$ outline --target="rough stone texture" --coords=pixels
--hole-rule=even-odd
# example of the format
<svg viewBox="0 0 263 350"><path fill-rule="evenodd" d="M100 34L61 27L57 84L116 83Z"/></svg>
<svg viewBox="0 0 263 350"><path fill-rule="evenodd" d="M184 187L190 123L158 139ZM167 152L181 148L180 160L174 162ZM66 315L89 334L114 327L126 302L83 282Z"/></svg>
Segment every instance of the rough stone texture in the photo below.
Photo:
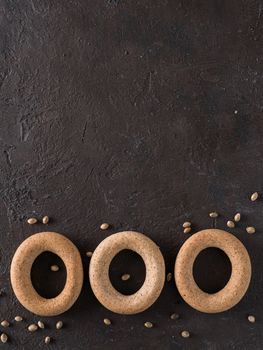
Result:
<svg viewBox="0 0 263 350"><path fill-rule="evenodd" d="M165 262L158 246L150 239L145 235L141 233L132 231L124 231L112 235L104 239L98 246L94 252L91 259L89 269L89 274L90 284L94 293L97 298L107 309L120 314L136 314L144 311L150 307L159 297L163 288L165 280ZM137 291L131 295L124 295L114 288L109 277L109 271L110 265L114 257L121 251L126 249L134 251L141 256L144 262L146 270L145 280L142 287Z"/></svg>
<svg viewBox="0 0 263 350"><path fill-rule="evenodd" d="M241 301L247 290L251 279L251 262L247 251L243 244L234 236L226 231L215 229L209 229L200 231L187 240L181 248L177 256L174 270L175 282L180 294L187 303L196 309L202 312L213 313L223 312L231 308ZM212 247L220 248L228 257L231 263L232 270L230 278L226 286L216 293L210 294L205 292L199 288L194 279L193 272L194 263L199 253L203 250Z"/></svg>
<svg viewBox="0 0 263 350"><path fill-rule="evenodd" d="M43 0L0 0L0 114L0 220L1 224L0 279L4 295L0 297L0 317L9 320L20 313L29 324L39 320L23 309L12 292L9 277L11 259L20 242L33 233L44 230L43 224L27 225L26 218L50 216L51 221L44 229L62 233L71 239L81 251L86 275L82 294L70 311L55 319L44 318L49 330L29 334L21 322L8 329L11 349L38 349L46 335L54 337L53 349L163 349L228 349L249 350L262 349L263 271L262 265L263 231L262 215L263 205L262 198L252 203L249 196L256 191L262 194L263 177L262 116L263 102L262 49L262 2L253 0L209 1L146 0L142 1L94 0L57 1ZM161 296L153 306L143 313L131 317L112 314L100 305L92 294L87 278L89 259L85 255L85 251L93 251L100 242L111 233L126 230L148 232L164 254L168 272L173 271L174 261L180 247L188 236L181 231L183 222L191 220L194 232L209 227L226 228L226 223L239 210L243 218L232 231L244 243L252 259L253 277L248 293L236 307L222 314L206 315L194 310L183 302L172 282L166 284ZM199 283L211 291L220 288L229 266L224 256L213 250L201 259L197 270ZM112 274L119 289L125 291L142 282L144 270L135 255L123 254L113 263ZM51 257L42 261L35 283L53 291L61 281L62 267L53 284L42 278L46 262L59 264ZM54 325L62 317L66 328L56 332ZM248 235L244 228L253 224L258 231L253 235ZM105 221L113 225L109 231L101 231L99 227ZM207 214L216 210L222 215L213 221ZM120 277L124 273L131 273L131 279L124 283ZM256 324L248 323L247 314L256 315ZM183 339L180 334L185 329L191 333L190 339ZM169 316L176 311L182 317L174 322ZM147 320L156 325L150 330L143 326ZM113 326L105 327L103 318L110 318Z"/></svg>

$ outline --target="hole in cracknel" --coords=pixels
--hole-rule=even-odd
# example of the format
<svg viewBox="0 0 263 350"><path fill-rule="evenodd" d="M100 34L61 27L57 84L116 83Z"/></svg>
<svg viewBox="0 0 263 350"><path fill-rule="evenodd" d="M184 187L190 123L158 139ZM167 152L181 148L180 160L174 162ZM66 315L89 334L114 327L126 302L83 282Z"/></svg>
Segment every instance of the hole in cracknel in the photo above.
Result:
<svg viewBox="0 0 263 350"><path fill-rule="evenodd" d="M130 295L138 291L143 284L145 279L146 274L146 270L144 262L140 255L133 251L129 250L123 250L117 254L113 259L110 265L109 272L109 276L112 284L116 290L125 295ZM129 274L130 276L129 280L124 281L120 278L125 274Z"/></svg>
<svg viewBox="0 0 263 350"><path fill-rule="evenodd" d="M207 293L215 293L219 291L224 288L230 278L231 274L231 263L228 257L221 249L215 248L207 248L200 252L196 259L194 263L193 270L193 274L195 281L201 290Z"/></svg>
<svg viewBox="0 0 263 350"><path fill-rule="evenodd" d="M66 268L63 262L60 257L53 253L49 252L44 252L38 256L32 265L31 274L32 285L38 293L40 295L45 298L53 298L60 294L65 286L66 280ZM59 268L59 270L55 272L51 271L50 267L53 265L57 265Z"/></svg>

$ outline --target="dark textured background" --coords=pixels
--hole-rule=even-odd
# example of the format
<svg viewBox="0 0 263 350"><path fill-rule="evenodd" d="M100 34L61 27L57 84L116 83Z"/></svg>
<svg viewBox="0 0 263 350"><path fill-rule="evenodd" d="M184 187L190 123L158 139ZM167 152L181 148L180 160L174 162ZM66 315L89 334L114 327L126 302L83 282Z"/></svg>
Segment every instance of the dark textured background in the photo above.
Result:
<svg viewBox="0 0 263 350"><path fill-rule="evenodd" d="M262 270L263 228L262 218L263 200L251 203L248 196L255 191L262 192L263 142L262 8L262 1L223 0L203 1L150 0L141 1L95 0L58 1L42 0L0 0L0 114L0 194L1 246L0 284L4 293L0 300L0 317L11 321L18 313L26 317L26 322L13 325L6 331L12 342L0 346L12 349L34 349L45 347L43 337L50 334L55 340L51 349L211 349L263 349L263 274ZM187 218L192 221L194 230L210 227L226 228L226 220L234 215L237 210L244 216L237 228L231 231L245 244L251 256L253 267L252 283L244 299L230 311L213 315L197 312L181 300L173 282L167 283L159 300L146 312L132 316L116 315L103 308L93 296L88 281L88 259L84 252L94 249L103 238L117 231L132 229L144 232L160 246L165 258L168 271L172 271L176 254L187 237L180 226ZM52 219L48 229L63 233L73 241L81 251L85 273L85 283L81 296L71 310L56 318L42 318L50 328L32 334L25 330L26 325L38 319L20 306L10 287L9 270L11 258L19 244L32 233L47 229L44 225L29 226L25 220L31 216L41 217L47 213ZM229 273L229 263L224 255L211 249L196 261L196 278L205 290L214 291L223 286ZM143 264L134 254L121 253L112 264L111 278L121 291L131 292L142 283L144 274ZM47 270L55 258L48 254L38 259L33 270L34 284L42 294L51 295L63 287L64 269L54 275ZM250 237L244 230L247 224L256 225L257 233ZM214 209L222 215L214 223L207 215ZM65 329L54 331L54 323L60 319L65 322ZM130 282L120 282L120 275L129 271L132 277ZM182 339L179 333L185 329L191 331L191 339ZM113 225L109 231L98 230L103 221ZM179 321L171 321L168 315L177 311L181 317ZM247 314L254 314L257 318L256 324L247 323ZM109 328L103 325L103 317L109 317L113 323ZM144 329L145 320L155 323L154 329Z"/></svg>

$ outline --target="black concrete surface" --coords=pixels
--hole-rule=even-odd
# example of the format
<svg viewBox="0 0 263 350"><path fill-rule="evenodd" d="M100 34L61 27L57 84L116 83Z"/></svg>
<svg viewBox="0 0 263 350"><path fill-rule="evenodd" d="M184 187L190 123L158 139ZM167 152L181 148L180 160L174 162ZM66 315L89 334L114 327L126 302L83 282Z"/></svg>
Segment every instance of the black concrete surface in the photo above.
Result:
<svg viewBox="0 0 263 350"><path fill-rule="evenodd" d="M49 334L54 340L48 349L115 349L138 350L151 349L254 350L263 348L263 329L262 325L263 295L262 251L263 245L262 198L253 204L249 199L251 192L258 191L263 195L263 144L262 1L251 0L207 1L147 0L143 1L99 0L52 1L48 0L0 0L0 221L1 225L0 256L0 318L12 321L16 315L22 315L26 320L4 330L11 340L1 347L9 349L30 349L47 348L42 340ZM251 286L244 299L231 310L220 314L210 315L195 311L181 299L173 282L167 283L158 301L144 313L132 316L123 316L111 313L100 305L91 292L88 279L89 258L84 255L87 250L94 250L103 239L114 232L131 229L145 233L159 245L164 255L168 272L172 270L178 250L188 236L183 234L181 225L186 220L193 222L193 232L210 227L226 229L226 221L238 211L242 212L242 220L232 232L245 244L251 256L253 271ZM27 325L40 319L25 310L15 298L10 285L9 270L12 257L19 244L31 234L48 229L63 233L75 243L82 254L85 277L83 291L73 308L59 317L42 319L48 327L32 334L25 329ZM222 288L230 274L230 266L226 256L211 248L196 260L195 277L200 287L210 293ZM53 296L62 289L66 273L62 262L51 254L43 254L34 265L32 275L34 286L44 296ZM111 278L115 286L124 293L131 293L143 283L145 267L137 255L124 252L117 256L111 267ZM30 226L25 222L28 217L35 216L40 219L44 215L50 215L51 221L47 227L41 224ZM53 262L62 266L55 276L48 270ZM258 232L249 236L245 230L246 225L254 225ZM108 222L112 225L109 231L100 231L101 222ZM132 279L124 284L119 277L128 271ZM65 327L57 332L54 327L57 320L63 320ZM215 209L221 216L213 221L207 214ZM247 314L255 314L257 321L254 325L247 321ZM180 338L182 329L192 333L189 339ZM168 317L175 312L181 315L179 320L173 321ZM113 321L109 328L102 323L105 316ZM143 325L145 321L154 322L154 328L146 329Z"/></svg>

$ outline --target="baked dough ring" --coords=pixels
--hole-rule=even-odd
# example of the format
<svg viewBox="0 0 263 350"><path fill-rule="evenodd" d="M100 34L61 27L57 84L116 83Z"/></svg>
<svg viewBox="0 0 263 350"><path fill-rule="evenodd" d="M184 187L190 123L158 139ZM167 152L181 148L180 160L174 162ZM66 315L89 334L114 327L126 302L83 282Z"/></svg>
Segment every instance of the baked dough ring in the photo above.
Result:
<svg viewBox="0 0 263 350"><path fill-rule="evenodd" d="M121 314L135 314L143 311L150 307L156 300L159 296L164 285L165 279L165 265L164 260L159 248L151 239L140 233L132 231L124 231L112 235L103 240L97 247L92 256L89 269L90 284L95 295L102 305L113 312ZM132 250L139 254L144 261L146 269L146 275L144 283L140 289L135 293L131 295L124 295L119 292L113 287L109 278L109 267L115 255L125 249Z"/></svg>
<svg viewBox="0 0 263 350"><path fill-rule="evenodd" d="M185 301L194 308L202 312L209 313L218 313L230 309L240 301L248 289L251 277L251 262L247 251L243 244L233 235L224 231L216 229L207 229L197 233L192 236L184 243L179 252L176 259L174 273L175 271L175 281L179 292ZM210 247L215 247L224 251L229 258L232 266L232 271L231 276L225 287L216 293L212 294L206 293L199 288L196 283L193 276L193 264L198 254L203 250Z"/></svg>
<svg viewBox="0 0 263 350"><path fill-rule="evenodd" d="M74 244L68 239L62 235L54 232L41 232L33 235L26 239L17 249L12 260L10 273L12 288L17 298L24 307L33 313L42 316L53 316L61 314L70 308L78 298L83 284L83 270L81 258L78 250ZM31 271L32 265L36 258L44 251L49 251L58 255L63 261L66 267L67 275L65 286L62 292L54 298L48 299L42 297L37 293L32 284L31 277Z"/></svg>

